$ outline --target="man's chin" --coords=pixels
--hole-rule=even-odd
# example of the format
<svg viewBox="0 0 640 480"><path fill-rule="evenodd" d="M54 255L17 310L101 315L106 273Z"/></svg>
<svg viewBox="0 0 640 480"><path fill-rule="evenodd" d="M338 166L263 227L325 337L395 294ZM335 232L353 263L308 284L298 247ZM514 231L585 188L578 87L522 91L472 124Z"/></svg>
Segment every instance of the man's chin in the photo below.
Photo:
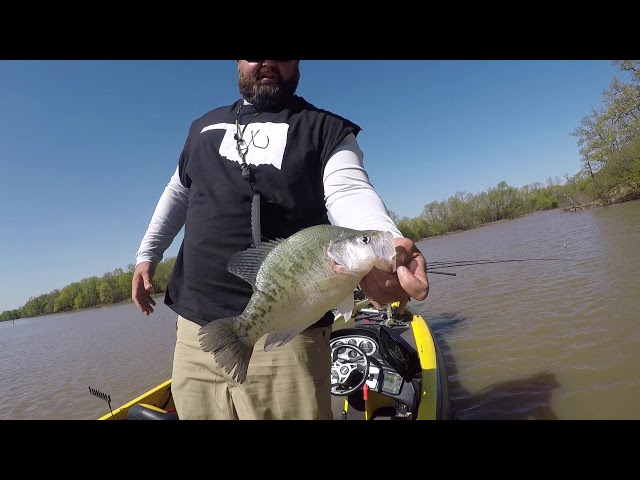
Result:
<svg viewBox="0 0 640 480"><path fill-rule="evenodd" d="M284 106L291 97L288 97L279 92L277 94L263 95L258 95L254 96L251 100L247 100L257 109L260 110L264 110L280 108Z"/></svg>

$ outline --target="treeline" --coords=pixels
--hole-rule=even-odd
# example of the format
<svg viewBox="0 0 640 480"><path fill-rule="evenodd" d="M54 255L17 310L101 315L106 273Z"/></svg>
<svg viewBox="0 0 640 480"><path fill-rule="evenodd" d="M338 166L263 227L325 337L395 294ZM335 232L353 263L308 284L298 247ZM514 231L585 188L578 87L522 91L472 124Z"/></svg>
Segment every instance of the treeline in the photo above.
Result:
<svg viewBox="0 0 640 480"><path fill-rule="evenodd" d="M504 181L484 192L477 194L459 192L445 201L426 204L418 217L411 218L392 215L402 233L415 241L456 231L471 229L488 223L515 218L535 212L558 208L574 209L596 205L603 205L640 198L640 62L636 60L617 60L612 62L620 71L629 75L630 80L627 84L615 77L603 94L603 106L582 118L580 126L569 134L576 137L581 157L581 170L572 177L548 179L546 185L538 183L519 188L511 187Z"/></svg>
<svg viewBox="0 0 640 480"><path fill-rule="evenodd" d="M94 276L69 284L60 290L56 289L49 293L29 298L25 305L20 308L0 313L0 321L19 319L72 311L120 303L131 299L131 293L133 274L135 266L131 263L126 271L118 268L99 277ZM164 260L157 265L153 279L154 287L153 294L163 293L166 289L176 258L172 257Z"/></svg>
<svg viewBox="0 0 640 480"><path fill-rule="evenodd" d="M478 194L459 192L445 201L430 203L424 206L420 216L413 218L401 217L390 212L402 233L415 241L452 232L471 229L488 223L520 217L531 213L553 209L608 204L640 198L640 62L636 60L620 60L611 62L630 77L630 82L625 83L615 77L603 94L603 106L582 118L580 126L569 134L576 137L581 157L581 170L572 177L548 179L546 184L537 183L518 188L509 185L503 181L496 186ZM102 276L87 278L46 294L30 298L22 308L0 313L0 320L9 320L71 311L123 302L131 299L131 284L134 266L129 264L127 271L117 269ZM154 294L164 293L175 261L173 256L158 264L154 278Z"/></svg>
<svg viewBox="0 0 640 480"><path fill-rule="evenodd" d="M436 201L425 205L420 215L414 218L403 217L399 218L394 212L390 212L393 219L404 236L415 241L458 231L471 229L488 223L515 218L535 212L558 208L562 201L563 194L568 191L573 192L573 188L565 186L559 178L553 179L549 178L546 185L538 183L520 188L513 187L502 181L497 186L479 194L459 192L445 201Z"/></svg>

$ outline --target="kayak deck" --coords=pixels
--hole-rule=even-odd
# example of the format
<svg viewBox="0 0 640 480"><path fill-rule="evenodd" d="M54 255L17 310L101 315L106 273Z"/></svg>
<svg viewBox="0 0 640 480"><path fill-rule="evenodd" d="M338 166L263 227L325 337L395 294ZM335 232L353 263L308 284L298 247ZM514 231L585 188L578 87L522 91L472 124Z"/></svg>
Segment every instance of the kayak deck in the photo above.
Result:
<svg viewBox="0 0 640 480"><path fill-rule="evenodd" d="M160 416L164 417L166 413L170 414L174 412L175 407L171 393L171 378L161 384L118 408L98 418L98 420L128 420L130 410L137 405L143 405L144 409L153 412L157 412Z"/></svg>
<svg viewBox="0 0 640 480"><path fill-rule="evenodd" d="M404 393L404 400L398 401L400 397L382 394L380 389L368 393L368 401L364 402L362 390L348 396L332 395L332 408L334 420L380 420L411 419L434 420L452 418L451 413L446 370L442 354L436 338L428 325L421 316L408 312L404 318L387 320L383 311L366 310L367 302L362 302L354 307L354 316L346 323L339 316L333 326L331 337L332 341L346 334L356 335L360 332L367 333L374 342L377 337L376 350L380 349L380 337L370 333L382 324L386 325L412 349L417 353L420 371L410 383L404 383L404 390L414 389L415 393ZM171 378L156 387L98 418L100 420L136 420L159 419L166 420L177 419L171 391ZM385 368L389 370L388 363Z"/></svg>
<svg viewBox="0 0 640 480"><path fill-rule="evenodd" d="M415 419L428 420L451 419L451 414L447 374L441 349L432 331L422 316L407 311L406 315L399 317L391 311L386 312L363 308L346 323L340 320L335 321L331 339L338 339L341 335L341 330L348 330L352 335L369 328L371 324L388 324L398 336L417 352L421 370L415 382L415 393L418 397L417 411L407 411L407 406L397 402L393 397L372 391L367 395L372 406L367 406L364 402L362 391L348 397L332 396L333 419L364 420L368 419L379 420ZM391 315L391 321L386 319ZM406 384L403 388L411 387Z"/></svg>

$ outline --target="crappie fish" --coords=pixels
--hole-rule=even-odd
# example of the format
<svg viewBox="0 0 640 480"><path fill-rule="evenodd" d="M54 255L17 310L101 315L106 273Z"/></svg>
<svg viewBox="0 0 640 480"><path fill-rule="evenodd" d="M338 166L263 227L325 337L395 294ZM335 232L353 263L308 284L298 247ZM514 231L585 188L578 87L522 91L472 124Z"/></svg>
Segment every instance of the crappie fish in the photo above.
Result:
<svg viewBox="0 0 640 480"><path fill-rule="evenodd" d="M227 270L252 284L253 293L244 311L238 316L215 320L200 328L200 345L205 352L212 352L217 363L229 373L240 383L246 380L248 364L257 341L267 333L264 351L284 345L304 330L319 320L329 311L336 310L348 321L354 306L354 291L364 276L375 267L388 272L395 272L395 250L392 233L373 230L355 230L332 225L319 225L306 228L285 239L267 242L232 255L229 260Z"/></svg>

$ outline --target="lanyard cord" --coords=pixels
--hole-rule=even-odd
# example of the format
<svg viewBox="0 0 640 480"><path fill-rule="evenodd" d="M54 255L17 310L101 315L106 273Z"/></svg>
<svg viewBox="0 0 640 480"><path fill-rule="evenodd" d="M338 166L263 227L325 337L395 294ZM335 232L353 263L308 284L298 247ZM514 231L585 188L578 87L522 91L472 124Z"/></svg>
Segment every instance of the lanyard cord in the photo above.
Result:
<svg viewBox="0 0 640 480"><path fill-rule="evenodd" d="M250 171L246 161L246 156L249 146L247 145L243 148L245 142L243 137L247 127L262 111L259 111L253 115L245 125L241 132L239 125L239 115L243 105L242 102L237 111L235 124L236 128L236 133L233 138L237 141L236 145L237 151L242 161L240 165L243 178L248 182L252 193L255 193L250 180Z"/></svg>
<svg viewBox="0 0 640 480"><path fill-rule="evenodd" d="M243 137L245 131L250 122L258 116L262 111L259 111L252 116L241 131L239 125L239 115L243 105L242 102L237 111L235 124L236 126L236 134L233 135L236 142L237 151L242 161L240 165L242 176L247 182L252 193L251 221L251 225L253 241L253 246L258 246L261 242L262 238L261 233L260 206L260 195L254 191L251 179L251 175L249 167L246 162L246 156L249 146L245 144Z"/></svg>

